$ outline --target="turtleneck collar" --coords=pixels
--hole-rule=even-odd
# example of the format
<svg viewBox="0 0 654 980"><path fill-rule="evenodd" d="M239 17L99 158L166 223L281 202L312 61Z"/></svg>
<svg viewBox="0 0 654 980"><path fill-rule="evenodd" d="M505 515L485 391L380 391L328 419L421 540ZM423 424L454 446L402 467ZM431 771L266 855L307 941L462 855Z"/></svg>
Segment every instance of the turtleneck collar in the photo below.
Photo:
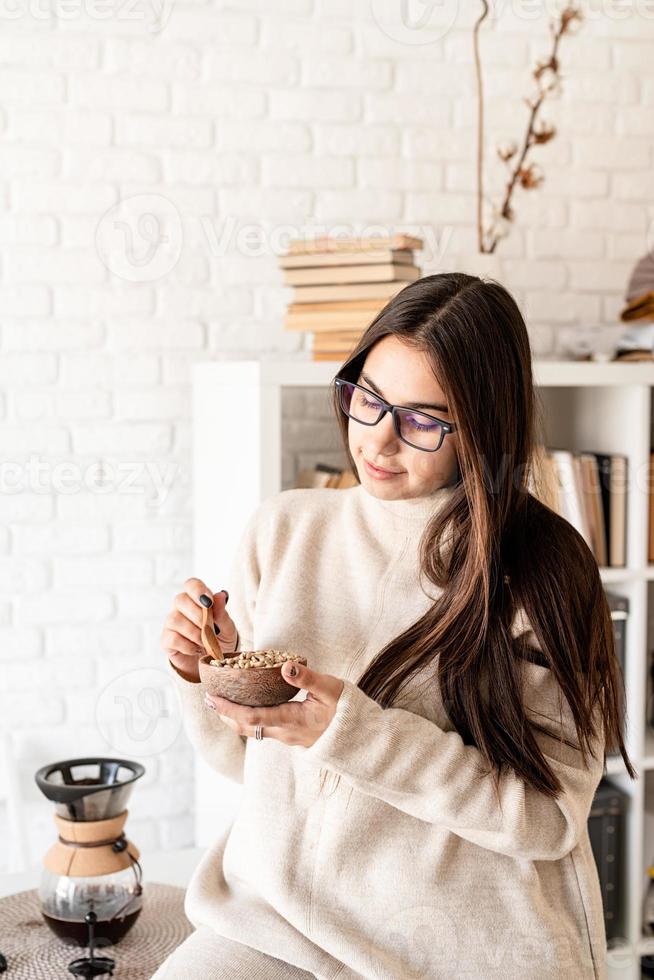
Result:
<svg viewBox="0 0 654 980"><path fill-rule="evenodd" d="M441 487L429 494L423 496L397 499L383 499L370 493L362 483L355 488L361 499L362 505L373 510L377 509L380 514L385 511L391 516L402 522L425 522L450 499L455 490L457 484L452 483Z"/></svg>

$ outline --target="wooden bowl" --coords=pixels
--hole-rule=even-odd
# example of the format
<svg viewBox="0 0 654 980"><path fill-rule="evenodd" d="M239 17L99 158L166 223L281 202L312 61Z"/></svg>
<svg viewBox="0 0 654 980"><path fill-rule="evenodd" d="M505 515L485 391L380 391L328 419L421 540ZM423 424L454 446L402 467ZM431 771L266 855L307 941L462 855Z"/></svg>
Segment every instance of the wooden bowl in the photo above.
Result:
<svg viewBox="0 0 654 980"><path fill-rule="evenodd" d="M282 664L268 667L234 668L211 665L212 655L206 654L199 658L199 672L201 681L207 693L225 698L236 703L249 706L274 706L289 701L300 689L288 683L281 674ZM306 665L307 659L301 656L297 662Z"/></svg>

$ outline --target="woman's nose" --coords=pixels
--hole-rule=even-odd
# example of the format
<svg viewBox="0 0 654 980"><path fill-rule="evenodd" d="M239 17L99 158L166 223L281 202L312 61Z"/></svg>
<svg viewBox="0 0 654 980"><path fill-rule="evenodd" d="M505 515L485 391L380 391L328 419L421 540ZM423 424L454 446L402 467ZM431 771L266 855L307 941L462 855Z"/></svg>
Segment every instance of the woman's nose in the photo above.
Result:
<svg viewBox="0 0 654 980"><path fill-rule="evenodd" d="M388 446L397 444L397 435L394 428L392 416L387 412L376 425L368 428L367 437L366 441L368 445L371 455L375 452L379 452Z"/></svg>

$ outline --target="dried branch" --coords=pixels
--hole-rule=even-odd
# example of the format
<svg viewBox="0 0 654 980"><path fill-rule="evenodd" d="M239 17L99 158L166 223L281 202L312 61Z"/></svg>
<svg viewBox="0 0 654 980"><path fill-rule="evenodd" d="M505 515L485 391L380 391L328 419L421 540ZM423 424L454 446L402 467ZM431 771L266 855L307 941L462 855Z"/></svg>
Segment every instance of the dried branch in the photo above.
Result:
<svg viewBox="0 0 654 980"><path fill-rule="evenodd" d="M527 189L535 189L543 183L544 177L538 165L531 163L527 164L527 156L533 146L548 143L556 134L555 127L537 119L545 98L560 93L560 67L558 53L561 40L564 35L572 32L584 20L580 10L571 5L562 11L557 21L551 21L552 49L547 60L538 62L532 73L538 87L534 97L524 99L529 109L525 136L520 150L515 142L497 148L498 155L511 169L500 208L494 208L495 218L487 234L483 228L481 215L483 210L483 94L478 46L478 29L488 14L488 2L482 0L483 12L475 25L473 34L478 87L479 112L478 189L477 214L479 247L481 252L494 252L500 239L507 235L514 216L510 201L517 185Z"/></svg>
<svg viewBox="0 0 654 980"><path fill-rule="evenodd" d="M489 5L487 0L481 0L483 10L473 28L473 40L477 82L478 110L477 155L477 219L478 243L480 252L484 252L483 207L484 192L483 187L484 123L483 87L481 69L481 63L479 51L479 32L481 25L489 13Z"/></svg>

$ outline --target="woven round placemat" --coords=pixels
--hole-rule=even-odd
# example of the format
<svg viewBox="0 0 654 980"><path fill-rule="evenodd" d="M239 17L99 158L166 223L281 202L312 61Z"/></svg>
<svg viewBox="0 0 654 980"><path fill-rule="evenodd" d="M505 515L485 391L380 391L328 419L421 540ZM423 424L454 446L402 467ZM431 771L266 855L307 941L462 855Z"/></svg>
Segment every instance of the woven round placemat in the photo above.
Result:
<svg viewBox="0 0 654 980"><path fill-rule="evenodd" d="M96 950L96 955L115 959L113 976L118 980L148 980L171 952L194 930L184 913L184 888L159 883L143 882L143 909L131 929L117 944L104 946ZM88 955L88 951L80 946L64 944L47 926L41 915L37 888L0 898L0 950L7 959L8 969L1 979L14 980L54 980L72 977L67 968L72 959Z"/></svg>

